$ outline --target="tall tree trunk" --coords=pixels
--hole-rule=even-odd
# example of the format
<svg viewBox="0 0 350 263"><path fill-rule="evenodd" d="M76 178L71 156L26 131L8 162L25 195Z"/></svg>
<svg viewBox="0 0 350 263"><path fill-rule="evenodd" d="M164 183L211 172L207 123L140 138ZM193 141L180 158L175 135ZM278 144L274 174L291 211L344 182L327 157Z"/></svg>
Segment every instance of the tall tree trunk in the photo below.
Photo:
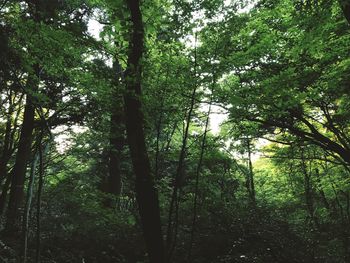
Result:
<svg viewBox="0 0 350 263"><path fill-rule="evenodd" d="M330 205L325 193L323 189L322 182L321 183L320 173L318 168L315 169L315 174L317 181L318 187L318 191L320 195L322 203L329 213L330 217L332 213Z"/></svg>
<svg viewBox="0 0 350 263"><path fill-rule="evenodd" d="M108 190L108 192L115 195L119 195L121 191L121 178L120 161L120 157L123 146L124 140L122 124L123 114L120 108L115 110L111 116L110 125L110 136L109 167Z"/></svg>
<svg viewBox="0 0 350 263"><path fill-rule="evenodd" d="M119 94L120 81L119 80L122 69L118 61L114 61L113 66L113 71L115 78L113 81L113 90L112 94L115 99L113 102L111 115L110 120L110 128L108 156L108 175L105 181L104 191L114 197L108 197L104 202L106 206L111 208L115 206L115 197L120 196L122 183L121 178L121 161L120 157L124 146L124 134L125 130L124 123L124 119L123 104L122 99Z"/></svg>
<svg viewBox="0 0 350 263"><path fill-rule="evenodd" d="M160 148L160 141L162 124L163 116L164 97L163 92L160 99L161 99L161 102L159 116L156 125L156 144L155 163L155 169L154 167L155 173L155 178L158 179L159 179L159 166Z"/></svg>
<svg viewBox="0 0 350 263"><path fill-rule="evenodd" d="M156 121L156 147L154 171L155 176L156 180L160 179L161 178L161 174L159 174L159 172L161 161L161 153L165 153L161 150L164 150L165 145L164 144L161 148L160 144L162 135L162 131L164 115L164 107L165 99L167 96L167 87L168 83L169 69L167 69L166 74L164 88L160 91L160 95L159 101L160 99L160 104L159 115Z"/></svg>
<svg viewBox="0 0 350 263"><path fill-rule="evenodd" d="M187 113L184 129L182 143L179 158L178 164L175 176L174 184L170 204L168 216L168 221L166 242L167 262L171 262L172 258L172 255L176 245L178 223L179 197L179 192L183 179L185 160L187 148L187 143L189 132L190 123L192 118L193 111L195 106L195 102L197 90L197 50L196 45L197 39L197 35L195 35L195 46L194 69L194 73L195 83L192 92L191 96L190 107Z"/></svg>
<svg viewBox="0 0 350 263"><path fill-rule="evenodd" d="M41 251L41 220L40 215L41 217L41 201L42 193L44 182L44 157L46 156L50 146L50 141L48 141L45 146L44 149L44 153L42 146L44 145L39 145L39 173L37 195L37 201L36 208L37 206L36 223L37 227L36 236L36 252L35 261L36 263L40 263ZM52 141L52 136L51 139Z"/></svg>
<svg viewBox="0 0 350 263"><path fill-rule="evenodd" d="M5 178L5 183L3 185L1 190L0 201L0 216L2 216L3 215L5 210L7 197L9 188L10 188L11 182L11 178L12 174L8 174L6 180Z"/></svg>
<svg viewBox="0 0 350 263"><path fill-rule="evenodd" d="M139 0L128 0L127 3L131 16L132 28L127 67L125 74L126 92L124 96L125 103L126 125L127 135L134 172L136 176L136 194L142 226L144 236L149 257L151 263L164 263L164 252L162 235L161 230L161 225L159 203L158 196L151 173L151 167L146 146L143 125L144 119L141 107L140 94L141 96L141 66L140 62L143 53L144 39L144 32Z"/></svg>
<svg viewBox="0 0 350 263"><path fill-rule="evenodd" d="M192 262L192 250L196 228L197 216L198 205L199 185L199 179L201 171L203 159L205 151L206 145L206 140L208 131L211 112L212 102L213 95L211 95L209 107L205 123L205 127L203 136L201 144L201 149L199 158L196 171L195 184L194 198L193 205L193 211L192 222L190 238L190 242L188 254L188 262Z"/></svg>
<svg viewBox="0 0 350 263"><path fill-rule="evenodd" d="M10 104L8 113L7 114L7 119L4 139L4 143L2 155L0 161L0 183L1 187L0 198L0 216L4 214L8 192L11 184L12 174L8 174L8 170L7 166L9 161L12 156L14 148L13 143L14 145L14 138L16 131L18 118L21 111L21 104L23 97L23 93L19 98L17 102L12 101L12 96L14 95L10 91L9 98ZM13 121L12 120L13 115L15 111L16 103L18 108ZM5 179L5 182L2 186L1 184Z"/></svg>
<svg viewBox="0 0 350 263"><path fill-rule="evenodd" d="M26 86L31 90L27 94L26 102L20 136L17 153L12 175L12 179L8 206L6 226L6 233L7 231L11 232L19 229L20 225L20 209L23 202L24 192L24 185L27 166L27 163L30 157L32 140L34 127L35 109L30 92L34 92L37 88L38 82L38 78L39 73L37 69L36 76L30 75Z"/></svg>
<svg viewBox="0 0 350 263"><path fill-rule="evenodd" d="M311 179L311 174L309 174L307 170L307 166L304 153L304 149L301 149L301 166L302 172L304 176L304 188L305 200L307 211L309 214L311 220L314 225L317 229L320 229L320 227L318 219L316 215L315 216L314 197L314 193L312 184Z"/></svg>
<svg viewBox="0 0 350 263"><path fill-rule="evenodd" d="M32 162L29 181L28 186L27 194L26 203L24 211L23 223L22 232L22 242L21 258L22 263L26 263L27 261L27 255L28 239L29 221L31 205L32 201L34 184L35 178L35 172L37 165L39 159L38 154L35 154L34 159ZM40 144L39 147L41 147Z"/></svg>
<svg viewBox="0 0 350 263"><path fill-rule="evenodd" d="M248 184L250 200L253 206L257 205L256 204L255 186L254 177L253 167L252 163L252 159L251 155L252 155L251 143L251 139L249 138L248 137L246 143L247 143L248 161Z"/></svg>
<svg viewBox="0 0 350 263"><path fill-rule="evenodd" d="M10 158L11 148L11 140L12 124L12 120L13 108L14 106L12 102L12 92L10 92L9 97L9 109L7 113L6 127L5 130L4 141L2 154L0 160L0 185L7 176L7 165Z"/></svg>

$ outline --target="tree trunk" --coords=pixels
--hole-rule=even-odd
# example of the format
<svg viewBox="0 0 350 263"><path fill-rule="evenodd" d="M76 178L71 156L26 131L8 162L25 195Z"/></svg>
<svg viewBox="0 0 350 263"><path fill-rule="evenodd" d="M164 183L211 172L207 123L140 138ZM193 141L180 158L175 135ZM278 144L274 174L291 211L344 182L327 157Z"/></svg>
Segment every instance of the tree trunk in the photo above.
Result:
<svg viewBox="0 0 350 263"><path fill-rule="evenodd" d="M168 222L167 231L166 244L167 262L171 262L173 252L176 246L177 233L178 229L178 224L179 196L179 192L183 180L185 160L186 156L188 135L189 135L189 129L195 104L197 89L197 52L196 44L197 40L197 35L195 35L195 46L194 69L194 73L195 83L192 91L190 105L186 118L186 122L184 128L182 143L179 158L178 165L176 171L172 194L170 204L168 215ZM174 222L172 221L174 216Z"/></svg>
<svg viewBox="0 0 350 263"><path fill-rule="evenodd" d="M247 143L248 161L248 184L250 200L253 206L257 205L256 204L255 186L254 179L254 175L252 162L251 153L252 155L251 143L250 138L247 138Z"/></svg>
<svg viewBox="0 0 350 263"><path fill-rule="evenodd" d="M32 138L34 127L35 108L32 102L31 96L27 94L27 96L20 136L16 158L15 163L13 170L12 177L8 207L6 226L6 230L11 232L19 229L20 225L20 208L23 202L24 192L24 185L27 166L27 163L30 157ZM29 88L37 85L33 78L28 80Z"/></svg>
<svg viewBox="0 0 350 263"><path fill-rule="evenodd" d="M28 236L30 213L33 194L34 183L35 179L35 172L39 158L38 159L38 154L35 154L34 159L32 162L29 181L28 186L26 203L24 211L23 223L22 232L22 242L21 258L22 263L26 263L27 262L27 258ZM40 144L39 147L41 147Z"/></svg>
<svg viewBox="0 0 350 263"><path fill-rule="evenodd" d="M12 174L8 174L4 184L3 185L1 190L2 190L0 197L0 216L2 216L3 215L5 210L7 197L11 182L11 178Z"/></svg>
<svg viewBox="0 0 350 263"><path fill-rule="evenodd" d="M42 150L42 145L39 145L39 173L37 195L37 202L36 207L37 205L36 223L37 227L36 236L36 252L35 261L36 263L40 263L41 251L41 217L40 219L41 213L41 202L42 192L44 184L44 158L47 154L50 145L50 141L48 142L47 142L44 148L44 153Z"/></svg>
<svg viewBox="0 0 350 263"><path fill-rule="evenodd" d="M2 154L0 160L0 185L7 176L7 165L10 158L11 148L11 141L12 123L11 118L13 111L13 105L11 95L12 97L12 92L10 92L10 97L9 99L10 103L9 110L7 114L6 128L5 129L4 142Z"/></svg>
<svg viewBox="0 0 350 263"><path fill-rule="evenodd" d="M312 184L311 179L311 174L308 173L307 169L307 165L305 160L304 149L301 149L301 166L302 172L304 176L304 188L305 200L307 211L309 214L311 220L314 225L317 229L320 229L320 227L318 219L316 215L315 216L314 197L314 193Z"/></svg>
<svg viewBox="0 0 350 263"><path fill-rule="evenodd" d="M188 262L192 262L192 250L196 228L197 216L198 205L199 185L199 179L201 171L203 159L205 151L206 145L206 140L208 131L211 112L212 103L213 95L212 96L211 94L209 107L205 123L205 127L203 136L201 144L201 149L199 158L196 171L195 183L195 187L193 205L193 210L192 223L190 237L190 242L188 254Z"/></svg>
<svg viewBox="0 0 350 263"><path fill-rule="evenodd" d="M123 134L122 122L123 114L119 111L122 109L119 109L113 113L111 117L110 126L111 124L110 131L110 141L109 164L109 171L108 188L108 192L115 195L119 195L121 190L121 180L120 161L120 157L123 146L124 139Z"/></svg>
<svg viewBox="0 0 350 263"><path fill-rule="evenodd" d="M124 131L125 133L123 107L122 98L119 97L119 88L120 84L119 77L122 70L117 60L113 64L113 71L117 78L119 79L113 80L113 95L115 99L112 106L112 111L110 119L110 133L108 155L108 174L107 178L105 182L104 191L109 194L111 194L114 198L108 196L104 203L106 206L111 208L115 206L115 198L120 195L122 182L121 179L121 167L120 169L121 162L120 158L124 144Z"/></svg>
<svg viewBox="0 0 350 263"><path fill-rule="evenodd" d="M132 30L127 67L125 74L126 92L124 96L125 103L126 125L127 135L134 172L136 176L136 194L143 231L149 258L151 263L164 263L164 253L161 229L159 202L157 193L151 173L151 168L146 146L143 125L144 118L142 112L140 99L141 91L141 66L140 61L143 52L144 36L144 32L139 0L128 0L127 4L131 14Z"/></svg>

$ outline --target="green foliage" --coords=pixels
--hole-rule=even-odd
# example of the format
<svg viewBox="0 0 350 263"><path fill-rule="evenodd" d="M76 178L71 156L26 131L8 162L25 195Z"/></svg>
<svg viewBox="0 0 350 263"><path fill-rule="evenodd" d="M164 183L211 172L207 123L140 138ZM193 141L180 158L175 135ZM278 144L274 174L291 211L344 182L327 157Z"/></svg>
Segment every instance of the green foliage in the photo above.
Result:
<svg viewBox="0 0 350 263"><path fill-rule="evenodd" d="M190 1L155 0L141 2L145 36L140 99L147 150L159 199L164 240L168 240L168 225L174 225L173 236L166 252L173 262L257 262L297 262L344 263L350 259L350 96L349 89L350 67L349 51L350 39L349 28L338 1L220 1L212 0ZM148 262L135 191L135 182L125 129L124 101L126 68L132 39L130 15L125 1L77 0L53 1L2 1L0 7L0 231L5 225L9 189L19 148L25 107L30 99L35 111L33 137L29 157L31 163L43 138L55 145L43 158L44 184L40 201L38 193L40 170L36 171L34 193L28 230L28 262L34 262L37 246L36 236L40 226L41 262ZM11 262L20 258L23 249L21 239L0 235L0 261ZM120 194L110 192L113 161L117 163L121 184ZM211 131L215 110L222 108L226 117L218 135ZM99 36L92 36L90 24L102 26ZM168 216L172 201L175 208L173 217ZM41 213L37 219L38 201L41 205ZM178 197L173 197L176 186ZM26 177L24 191L28 190Z"/></svg>

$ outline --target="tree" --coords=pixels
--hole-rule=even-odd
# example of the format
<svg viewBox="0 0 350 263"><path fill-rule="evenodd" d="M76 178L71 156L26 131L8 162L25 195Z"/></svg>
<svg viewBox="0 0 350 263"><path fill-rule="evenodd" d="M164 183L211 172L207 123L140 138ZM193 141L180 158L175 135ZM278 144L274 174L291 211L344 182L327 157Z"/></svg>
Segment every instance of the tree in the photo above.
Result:
<svg viewBox="0 0 350 263"><path fill-rule="evenodd" d="M302 0L221 1L217 0L184 1L178 0L140 1L68 0L34 0L10 1L2 0L0 4L0 211L0 231L7 226L8 235L0 235L0 261L99 262L171 262L175 263L244 262L270 263L349 262L350 197L349 178L350 125L349 82L350 73L349 44L348 1ZM17 235L22 225L22 239ZM23 196L28 197L24 207Z"/></svg>
<svg viewBox="0 0 350 263"><path fill-rule="evenodd" d="M231 119L253 122L259 125L258 130L263 133L272 135L287 132L309 143L317 145L325 151L348 166L350 161L348 131L349 125L346 117L348 113L344 104L349 95L345 84L349 69L346 57L346 46L339 43L348 39L347 28L340 14L340 10L334 5L335 11L332 15L320 7L310 10L309 17L303 12L298 13L292 2L275 3L272 8L263 6L252 12L254 19L244 23L240 34L232 40L236 48L231 58L233 72L222 86L229 98ZM276 15L283 11L286 15L284 20L279 20ZM292 19L292 13L298 16L300 20ZM320 23L314 24L311 19L318 19ZM325 31L323 26L317 26L325 24L329 25ZM297 35L296 29L301 30ZM337 31L336 38L333 32ZM329 34L328 38L323 34Z"/></svg>
<svg viewBox="0 0 350 263"><path fill-rule="evenodd" d="M143 128L143 117L140 100L141 90L141 61L144 45L143 41L144 35L142 16L140 9L140 1L127 1L130 12L132 25L127 68L125 74L126 93L124 96L125 103L126 123L127 134L133 166L134 172L136 176L136 196L139 208L145 240L149 255L150 262L159 263L164 262L164 254L163 241L161 231L161 226L159 206L157 192L152 178L150 161L148 157Z"/></svg>

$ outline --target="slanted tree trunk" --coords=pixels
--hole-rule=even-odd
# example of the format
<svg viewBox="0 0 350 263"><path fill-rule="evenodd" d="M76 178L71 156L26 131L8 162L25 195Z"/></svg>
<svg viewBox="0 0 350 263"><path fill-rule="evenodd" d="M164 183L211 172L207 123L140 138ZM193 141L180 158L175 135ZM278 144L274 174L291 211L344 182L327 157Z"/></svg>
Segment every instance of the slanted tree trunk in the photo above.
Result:
<svg viewBox="0 0 350 263"><path fill-rule="evenodd" d="M6 230L10 232L14 231L19 230L20 226L20 209L23 202L24 192L25 174L26 176L27 163L30 157L32 140L34 127L35 109L32 96L28 93L27 95L26 102L20 136L16 158L12 174L12 179L7 213ZM27 87L31 90L31 92L35 91L38 83L38 78L36 77L40 74L36 71L36 76L30 76L27 83Z"/></svg>
<svg viewBox="0 0 350 263"><path fill-rule="evenodd" d="M315 170L315 174L317 181L318 187L318 191L320 195L321 199L322 202L325 208L326 208L330 215L332 214L330 205L325 193L322 186L320 175L319 169L317 167Z"/></svg>
<svg viewBox="0 0 350 263"><path fill-rule="evenodd" d="M177 167L175 177L173 188L168 215L168 221L166 241L166 257L167 262L171 262L174 250L176 246L178 227L179 198L179 190L181 189L181 185L184 178L184 168L187 149L187 143L189 134L189 130L190 124L196 101L197 87L197 50L196 45L197 39L197 35L195 35L195 42L194 65L194 77L195 81L191 96L190 105L186 118L186 122L184 128L181 148Z"/></svg>
<svg viewBox="0 0 350 263"><path fill-rule="evenodd" d="M209 108L208 110L206 119L204 132L201 144L201 147L200 154L196 170L195 183L194 197L193 204L193 208L192 223L190 237L190 244L188 254L188 262L192 262L192 249L194 241L194 236L196 231L196 227L198 207L199 185L199 179L201 172L204 154L206 149L206 140L209 127L209 123L210 119L212 103L213 95L211 95L210 100Z"/></svg>
<svg viewBox="0 0 350 263"><path fill-rule="evenodd" d="M134 172L136 176L136 197L139 209L143 231L149 258L151 263L164 263L164 254L163 241L161 231L160 213L158 196L151 173L151 167L146 146L143 125L144 119L141 107L140 97L141 93L141 66L140 61L143 53L144 37L144 32L139 0L127 0L127 6L130 11L132 24L127 67L125 74L126 92L124 96L125 105L126 123L127 136Z"/></svg>

